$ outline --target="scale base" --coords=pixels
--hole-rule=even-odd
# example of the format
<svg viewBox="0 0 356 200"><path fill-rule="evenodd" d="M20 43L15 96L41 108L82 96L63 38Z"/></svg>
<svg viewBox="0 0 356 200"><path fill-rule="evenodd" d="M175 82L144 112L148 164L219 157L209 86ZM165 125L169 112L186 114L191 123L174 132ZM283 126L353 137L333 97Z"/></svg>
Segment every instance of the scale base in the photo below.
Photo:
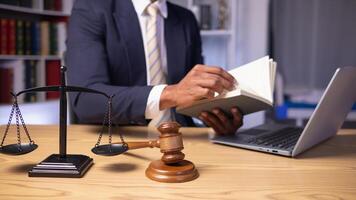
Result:
<svg viewBox="0 0 356 200"><path fill-rule="evenodd" d="M149 166L146 170L146 176L152 180L160 182L171 183L178 183L191 181L195 179L199 176L199 174L193 163L189 161L185 160L183 160L177 163L173 164L166 164L160 160L156 160L156 161L151 162Z"/></svg>
<svg viewBox="0 0 356 200"><path fill-rule="evenodd" d="M58 154L52 154L40 163L31 169L28 173L29 177L53 177L76 178L84 177L83 176L93 164L93 159L87 156L83 155L67 155L63 158Z"/></svg>

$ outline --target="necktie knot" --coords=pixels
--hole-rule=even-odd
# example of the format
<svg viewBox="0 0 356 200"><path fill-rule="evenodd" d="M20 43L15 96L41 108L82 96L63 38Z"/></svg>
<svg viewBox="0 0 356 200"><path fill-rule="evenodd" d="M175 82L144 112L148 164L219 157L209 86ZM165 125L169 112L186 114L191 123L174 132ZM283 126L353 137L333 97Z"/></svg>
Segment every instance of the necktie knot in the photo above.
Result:
<svg viewBox="0 0 356 200"><path fill-rule="evenodd" d="M156 4L152 3L148 5L146 9L147 14L153 17L157 16L157 15L159 11L159 10Z"/></svg>

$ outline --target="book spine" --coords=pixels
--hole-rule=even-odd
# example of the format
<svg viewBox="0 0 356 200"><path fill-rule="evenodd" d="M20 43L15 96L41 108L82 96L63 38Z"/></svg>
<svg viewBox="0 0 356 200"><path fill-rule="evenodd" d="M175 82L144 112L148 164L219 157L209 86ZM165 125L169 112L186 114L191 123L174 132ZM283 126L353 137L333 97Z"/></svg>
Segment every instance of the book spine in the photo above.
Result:
<svg viewBox="0 0 356 200"><path fill-rule="evenodd" d="M0 4L4 4L9 5L18 6L19 5L19 1L17 0L0 0Z"/></svg>
<svg viewBox="0 0 356 200"><path fill-rule="evenodd" d="M39 55L40 53L40 43L41 39L40 32L40 23L38 22L32 22L31 25L31 51L33 55Z"/></svg>
<svg viewBox="0 0 356 200"><path fill-rule="evenodd" d="M21 20L17 20L16 23L16 54L19 55L23 55L24 53L24 33L23 28L24 30L23 21Z"/></svg>
<svg viewBox="0 0 356 200"><path fill-rule="evenodd" d="M49 22L46 21L42 21L40 27L41 25L41 34L40 32L41 38L41 55L49 55Z"/></svg>
<svg viewBox="0 0 356 200"><path fill-rule="evenodd" d="M7 54L13 55L16 54L16 21L14 19L10 19L8 20L7 37L7 43L8 41L7 48Z"/></svg>
<svg viewBox="0 0 356 200"><path fill-rule="evenodd" d="M43 0L33 0L32 3L32 8L40 10L43 10Z"/></svg>
<svg viewBox="0 0 356 200"><path fill-rule="evenodd" d="M49 0L43 0L43 6L44 10L49 10Z"/></svg>
<svg viewBox="0 0 356 200"><path fill-rule="evenodd" d="M37 78L36 84L37 88L39 86L45 86L46 84L46 74L45 61L41 60L36 63L36 71L37 75L36 80ZM46 93L44 92L40 92L36 93L37 97L37 101L42 102L46 100Z"/></svg>
<svg viewBox="0 0 356 200"><path fill-rule="evenodd" d="M11 92L13 91L13 69L11 68L0 68L0 84L1 82L0 89L1 94L0 97L0 103L4 103L7 104L12 102L12 97L10 93Z"/></svg>
<svg viewBox="0 0 356 200"><path fill-rule="evenodd" d="M200 26L202 30L210 30L211 28L211 6L209 5L200 5Z"/></svg>
<svg viewBox="0 0 356 200"><path fill-rule="evenodd" d="M25 66L25 75L26 73L25 80L25 84L27 89L29 88L36 87L37 78L36 75L37 75L36 68L36 61L31 60L27 60ZM35 93L26 93L25 96L25 101L28 102L36 102L37 98Z"/></svg>
<svg viewBox="0 0 356 200"><path fill-rule="evenodd" d="M13 90L16 93L21 91L25 89L25 82L24 61L22 60L17 60L12 62L11 63L12 66L11 66L14 70ZM18 103L23 103L24 101L24 95L21 95L17 97Z"/></svg>
<svg viewBox="0 0 356 200"><path fill-rule="evenodd" d="M55 10L55 1L53 0L44 0L44 9L47 10Z"/></svg>
<svg viewBox="0 0 356 200"><path fill-rule="evenodd" d="M5 88L6 82L5 73L4 69L0 68L0 104L4 103L5 102L5 98L6 86Z"/></svg>
<svg viewBox="0 0 356 200"><path fill-rule="evenodd" d="M31 75L31 86L32 88L37 86L37 61L32 60L30 61ZM34 93L32 93L31 98L31 102L36 102L37 100L37 95Z"/></svg>
<svg viewBox="0 0 356 200"><path fill-rule="evenodd" d="M6 81L5 80L5 74L4 69L0 68L0 104L4 103L6 89L5 88Z"/></svg>
<svg viewBox="0 0 356 200"><path fill-rule="evenodd" d="M54 10L58 11L62 11L62 0L54 0Z"/></svg>
<svg viewBox="0 0 356 200"><path fill-rule="evenodd" d="M49 38L50 42L49 40L50 46L50 54L53 55L58 55L58 36L57 27L56 23L50 23L49 28Z"/></svg>
<svg viewBox="0 0 356 200"><path fill-rule="evenodd" d="M32 0L19 0L19 5L23 7L25 7L32 8Z"/></svg>
<svg viewBox="0 0 356 200"><path fill-rule="evenodd" d="M31 88L31 69L29 65L29 61L27 59L25 62L25 87L26 89ZM25 95L25 102L30 102L31 97L31 93L27 93L23 94Z"/></svg>
<svg viewBox="0 0 356 200"><path fill-rule="evenodd" d="M58 54L61 56L63 56L65 51L66 51L66 46L65 42L67 33L67 29L66 24L65 22L60 22L58 23L57 24L57 39L58 45L57 43L58 50Z"/></svg>
<svg viewBox="0 0 356 200"><path fill-rule="evenodd" d="M48 86L55 85L59 85L60 83L60 61L56 60L52 60L54 61L46 61L46 85ZM58 99L59 97L59 92L47 92L46 98L47 100L54 99Z"/></svg>
<svg viewBox="0 0 356 200"><path fill-rule="evenodd" d="M7 44L8 44L7 40L8 36L7 38L8 29L7 31L8 26L7 23L8 25L8 20L6 19L1 19L0 26L1 32L0 36L1 41L0 54L7 54L7 48L8 50Z"/></svg>
<svg viewBox="0 0 356 200"><path fill-rule="evenodd" d="M32 50L31 43L32 45L31 38L31 22L29 21L25 21L24 24L24 48L25 46L24 50L26 55L31 55L32 52L30 51Z"/></svg>
<svg viewBox="0 0 356 200"><path fill-rule="evenodd" d="M62 5L63 9L62 9L64 13L69 14L70 14L73 6L73 2L74 4L73 0L64 0L63 2L62 0Z"/></svg>

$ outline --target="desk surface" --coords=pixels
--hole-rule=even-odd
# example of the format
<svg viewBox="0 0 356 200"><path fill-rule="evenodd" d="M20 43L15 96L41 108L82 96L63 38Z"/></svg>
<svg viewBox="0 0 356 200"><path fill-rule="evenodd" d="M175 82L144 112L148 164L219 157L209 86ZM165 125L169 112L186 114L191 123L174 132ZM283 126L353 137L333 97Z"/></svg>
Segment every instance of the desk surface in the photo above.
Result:
<svg viewBox="0 0 356 200"><path fill-rule="evenodd" d="M133 150L123 155L111 157L103 157L95 155L90 151L96 142L99 126L69 126L68 133L68 153L88 155L94 159L94 165L83 178L31 178L27 176L27 171L50 154L58 152L58 126L29 126L29 131L39 148L30 154L19 156L0 155L0 199L84 199L226 199L356 199L356 130L341 130L337 136L310 150L295 159L277 156L219 145L209 143L208 136L209 128L181 128L184 140L186 159L193 161L200 173L199 178L191 182L174 184L154 182L145 177L145 170L151 160L159 159L161 155L158 149L143 149ZM145 127L123 127L121 131L125 137L126 141L141 140L147 139L147 135L151 136L156 133L149 133ZM8 143L15 141L15 130L12 126ZM1 136L4 131L5 126L0 126ZM118 135L114 135L114 141L119 141ZM107 137L103 137L103 141L107 141Z"/></svg>

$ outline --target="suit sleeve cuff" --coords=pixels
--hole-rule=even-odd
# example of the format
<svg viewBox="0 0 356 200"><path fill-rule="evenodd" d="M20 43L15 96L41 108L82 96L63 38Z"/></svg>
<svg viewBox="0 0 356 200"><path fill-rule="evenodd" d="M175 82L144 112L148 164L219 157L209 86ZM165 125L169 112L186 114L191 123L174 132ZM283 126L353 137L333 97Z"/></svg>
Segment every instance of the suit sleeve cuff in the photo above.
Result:
<svg viewBox="0 0 356 200"><path fill-rule="evenodd" d="M157 85L153 87L149 94L146 107L145 114L145 118L148 119L152 119L158 116L160 112L159 106L160 102L160 98L163 91L167 85L165 84L161 84L163 85Z"/></svg>

